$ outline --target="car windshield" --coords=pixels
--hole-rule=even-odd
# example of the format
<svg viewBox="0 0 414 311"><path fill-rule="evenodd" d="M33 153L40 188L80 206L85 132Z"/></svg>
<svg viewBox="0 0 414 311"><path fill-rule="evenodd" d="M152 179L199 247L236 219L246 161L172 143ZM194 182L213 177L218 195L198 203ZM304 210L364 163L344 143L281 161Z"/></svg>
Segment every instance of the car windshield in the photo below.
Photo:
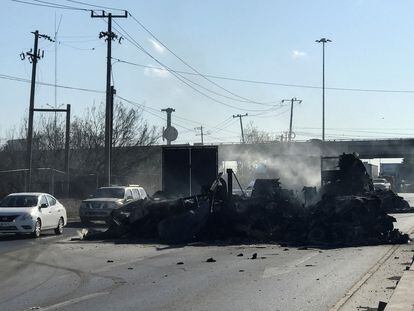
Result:
<svg viewBox="0 0 414 311"><path fill-rule="evenodd" d="M384 179L374 179L373 182L376 183L383 183L388 182Z"/></svg>
<svg viewBox="0 0 414 311"><path fill-rule="evenodd" d="M32 207L37 206L38 202L38 197L33 195L10 195L12 196L8 196L1 201L0 203L0 207Z"/></svg>
<svg viewBox="0 0 414 311"><path fill-rule="evenodd" d="M126 189L120 188L102 188L98 189L93 197L96 198L124 198L125 190Z"/></svg>

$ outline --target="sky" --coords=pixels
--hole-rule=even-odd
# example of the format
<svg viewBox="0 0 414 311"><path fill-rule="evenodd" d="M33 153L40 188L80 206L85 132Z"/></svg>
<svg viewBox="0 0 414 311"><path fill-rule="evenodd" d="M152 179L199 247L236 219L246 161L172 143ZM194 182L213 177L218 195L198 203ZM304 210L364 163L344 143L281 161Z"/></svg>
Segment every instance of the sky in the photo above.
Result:
<svg viewBox="0 0 414 311"><path fill-rule="evenodd" d="M179 133L176 143L200 142L196 127L203 126L205 133L204 141L209 143L240 142L240 123L233 115L248 113L243 119L244 128L251 125L278 137L289 129L290 108L288 103L280 104L283 99L297 98L303 102L294 105L293 128L297 140L321 138L322 116L322 46L314 41L325 36L333 41L326 45L326 139L407 138L414 136L413 116L414 78L412 73L414 49L414 21L412 17L414 2L407 0L311 0L262 0L258 1L236 0L156 0L150 1L116 0L78 0L86 4L63 0L23 0L35 4L51 3L92 10L87 4L128 10L131 15L127 18L114 19L114 31L126 39L113 43L113 81L118 94L127 106L142 108L145 120L151 125L161 128L166 125L166 116L160 109L170 107L175 109L171 120ZM88 11L46 7L5 0L1 0L3 15L0 26L6 30L0 38L1 51L0 68L0 91L2 95L0 121L0 136L3 141L17 130L28 114L30 83L9 80L9 76L27 79L31 78L31 65L27 58L22 61L19 56L33 47L33 30L55 37L56 24L60 24L56 44L41 39L38 44L45 54L38 64L37 81L54 84L56 74L58 85L101 91L91 92L58 88L56 104L54 87L37 84L35 103L36 108L71 104L74 115L80 116L93 106L104 106L106 79L106 44L98 35L108 27L105 19L91 18ZM221 79L216 76L271 83L255 83ZM165 69L187 72L178 75ZM141 27L139 23L145 26L154 36ZM104 9L115 14L121 11ZM148 54L136 47L138 43ZM328 88L338 88L354 90L334 90Z"/></svg>

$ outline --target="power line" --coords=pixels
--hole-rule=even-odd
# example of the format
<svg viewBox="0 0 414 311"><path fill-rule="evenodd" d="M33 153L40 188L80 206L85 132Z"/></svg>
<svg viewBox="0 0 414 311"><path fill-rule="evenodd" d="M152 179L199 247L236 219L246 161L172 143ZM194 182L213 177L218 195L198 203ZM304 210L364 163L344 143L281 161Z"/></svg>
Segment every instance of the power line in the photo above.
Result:
<svg viewBox="0 0 414 311"><path fill-rule="evenodd" d="M34 6L45 7L70 10L86 11L90 11L90 10L82 8L78 8L70 6L62 5L51 2L36 0L32 0L36 2L32 2L26 1L20 0L10 0L17 3L26 4Z"/></svg>
<svg viewBox="0 0 414 311"><path fill-rule="evenodd" d="M246 83L278 86L285 87L316 89L322 89L322 86L302 84L291 84L260 80L247 79L216 75L200 73L170 49L156 36L136 18L129 11L128 13L135 22L136 22L147 32L165 48L176 57L195 72L180 71L169 68L168 71L172 71L183 74L196 75L206 78L210 78L233 81ZM386 93L408 93L406 94L414 93L414 90L394 89L359 88L331 87L325 87L326 90L340 91L361 92ZM21 0L11 0L13 2L38 6L62 9L88 11L92 11L89 9L65 5L64 5L48 1L35 0L37 3ZM216 84L215 85L235 96L243 99L247 102L266 105L273 103L271 102L258 102L238 95ZM76 3L98 8L103 8L123 11L123 10L116 8L90 4L85 2L70 0L65 0L74 3ZM149 66L134 63L116 59L117 61L137 66L162 70L167 70L166 68ZM208 81L214 84L215 82L209 79Z"/></svg>
<svg viewBox="0 0 414 311"><path fill-rule="evenodd" d="M97 48L102 46L106 44L107 43L102 43L89 48L83 48L79 47L69 44L59 41L58 44L73 49L81 51L93 51Z"/></svg>
<svg viewBox="0 0 414 311"><path fill-rule="evenodd" d="M198 93L211 100L222 105L235 109L248 111L252 111L256 112L263 111L263 110L254 109L250 109L234 106L219 100L201 91L189 83L187 78L181 75L174 72L167 66L155 57L144 48L134 39L132 37L124 28L114 21L114 23L123 31L117 30L117 31L123 34L126 40L137 47L141 51L152 59L160 65L167 69L167 70L179 80Z"/></svg>
<svg viewBox="0 0 414 311"><path fill-rule="evenodd" d="M118 95L116 95L116 97L132 105L140 108L152 115L165 121L167 120L166 118L159 116L160 112L159 109L152 108L136 102L125 98ZM221 121L218 125L214 126L209 125L204 123L202 123L202 125L207 127L208 128L216 128L220 131L224 130L230 133L235 133L237 132L226 130L224 129L226 128L219 128L220 123L224 123L222 122ZM184 118L177 115L175 115L175 119L177 119L187 121L187 123L191 123L195 124L200 125L200 122ZM185 129L189 131L193 131L193 129L191 129L185 126L181 125L176 125L178 126ZM176 121L173 123L178 124L179 121Z"/></svg>
<svg viewBox="0 0 414 311"><path fill-rule="evenodd" d="M72 86L57 84L56 87L71 90L94 93L103 94L106 92L104 91L94 89L82 88ZM0 79L26 83L32 83L29 79L13 76L8 75L0 74ZM204 123L204 125L212 129L217 129L219 131L225 130L225 128L220 128L225 125L229 118L228 118L214 126L209 125ZM176 118L185 121L189 122L196 125L200 125L200 122L188 119L177 115ZM135 104L140 106L141 108L145 107L148 113L154 115L154 112L150 112L147 110L151 109L156 112L158 112L158 110L147 107L145 105L134 102ZM37 80L36 85L40 85L52 87L55 87L55 84L51 83L43 82L38 82ZM118 98L133 104L133 102L117 95ZM189 131L193 131L193 129L185 128ZM226 132L236 133L232 131L228 131ZM164 120L164 118L160 118Z"/></svg>
<svg viewBox="0 0 414 311"><path fill-rule="evenodd" d="M126 11L123 9L116 8L104 6L91 4L92 3L87 3L82 1L68 0L65 1L77 4L85 5L91 7L99 8L104 9L115 10L122 11Z"/></svg>
<svg viewBox="0 0 414 311"><path fill-rule="evenodd" d="M226 80L238 82L256 84L271 85L285 87L301 88L314 89L322 89L321 86L301 84L292 84L282 83L260 80L245 79L226 76L215 75L211 74L202 74L205 76L210 78ZM394 93L414 93L414 90L406 90L384 89L375 89L355 88L333 87L324 87L328 90L339 91L366 92ZM139 67L159 70L163 70L167 71L167 69L160 67L145 65L124 60L115 58L113 59L118 62L127 64ZM193 72L183 71L172 69L171 70L177 73L189 75L199 76L199 74Z"/></svg>
<svg viewBox="0 0 414 311"><path fill-rule="evenodd" d="M219 93L215 91L205 87L189 79L185 78L187 81L211 93L224 98L235 101L240 102L247 103L251 103L253 102L249 101L243 99L239 99ZM166 68L160 67L147 66L143 65L134 63L121 60L117 58L111 58L117 62L123 63L135 66L147 68L151 69L162 70L168 72L170 71ZM199 74L190 72L182 71L175 70L170 68L170 70L178 74L184 74L196 76L200 76ZM260 105L267 106L273 106L271 105L277 102L273 101L271 102L267 102L266 104L262 104Z"/></svg>
<svg viewBox="0 0 414 311"><path fill-rule="evenodd" d="M226 92L240 99L242 99L246 101L247 102L253 103L261 105L268 105L268 103L260 102L239 95L231 91L212 80L208 77L199 72L199 71L178 55L173 51L164 43L152 32L141 22L134 16L129 12L130 17L143 29L149 34L159 43L167 50L185 65L188 67L207 81Z"/></svg>
<svg viewBox="0 0 414 311"><path fill-rule="evenodd" d="M144 105L130 100L118 95L114 95L118 98L132 105L140 108L144 110L148 113L152 115L165 121L167 120L167 119L158 115L159 111L157 109L157 113L151 111L151 108L147 107ZM175 122L176 126L183 128L189 131L193 131L193 129L180 125Z"/></svg>
<svg viewBox="0 0 414 311"><path fill-rule="evenodd" d="M247 79L216 75L204 74L197 71L193 72L180 71L169 68L168 71L172 71L183 74L196 75L206 78L210 78L233 81L246 83L278 86L285 87L316 89L322 89L322 86L302 84L291 84L260 80ZM394 89L359 88L331 87L325 87L326 90L340 91L361 92L386 93L408 93L406 94L414 93L414 90ZM21 0L11 0L13 2L38 6L62 9L88 11L92 11L89 9L64 5L48 1L35 0L37 3ZM157 37L134 16L129 11L128 13L135 22L136 22L156 40L181 61L188 66L191 66L170 49ZM65 0L74 3L76 3L98 8L103 8L123 11L121 9L90 4L85 2L70 0ZM134 63L116 59L117 61L137 66L162 70L167 70L166 68L149 66ZM264 102L257 102L247 98L244 98L247 102L256 103L267 105L271 102L266 103ZM231 94L235 96L243 99L243 97L236 94ZM214 81L209 80L210 82L215 83ZM220 84L216 86L221 88ZM82 36L74 36L78 38ZM196 68L189 67L194 70Z"/></svg>
<svg viewBox="0 0 414 311"><path fill-rule="evenodd" d="M82 91L84 92L99 93L101 94L106 92L104 91L93 89L84 88L69 86L67 85L57 84L56 87L65 89ZM1 74L0 75L0 79L9 80L14 81L27 83L31 83L31 80L19 77ZM46 86L55 87L55 83L40 82L36 82L36 85L41 85Z"/></svg>

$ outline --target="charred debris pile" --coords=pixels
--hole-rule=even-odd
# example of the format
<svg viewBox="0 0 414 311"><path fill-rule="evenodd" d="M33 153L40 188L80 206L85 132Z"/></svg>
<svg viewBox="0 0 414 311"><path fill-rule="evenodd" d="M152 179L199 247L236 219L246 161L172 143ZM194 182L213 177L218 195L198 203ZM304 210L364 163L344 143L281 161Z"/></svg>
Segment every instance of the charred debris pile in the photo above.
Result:
<svg viewBox="0 0 414 311"><path fill-rule="evenodd" d="M167 199L160 196L149 200L132 202L112 212L109 229L104 232L87 234L86 239L111 239L124 237L155 238L168 243L180 243L194 241L206 241L236 239L285 243L296 245L319 245L336 246L369 245L408 242L409 237L394 228L395 219L386 213L396 210L403 210L409 208L408 203L391 191L381 192L374 191L371 181L361 161L352 154L344 154L339 157L339 165L335 170L323 172L322 179L321 199L315 203L307 206L297 198L293 191L283 189L278 179L257 179L250 197L232 195L228 193L227 184L220 176L205 194L185 198ZM229 179L229 190L233 187Z"/></svg>

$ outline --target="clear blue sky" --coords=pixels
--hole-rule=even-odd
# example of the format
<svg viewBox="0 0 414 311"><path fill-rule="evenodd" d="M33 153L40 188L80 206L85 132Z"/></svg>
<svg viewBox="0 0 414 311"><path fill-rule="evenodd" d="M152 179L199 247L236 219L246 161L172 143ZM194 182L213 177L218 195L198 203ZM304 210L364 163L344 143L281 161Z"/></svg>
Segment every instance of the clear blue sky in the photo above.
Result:
<svg viewBox="0 0 414 311"><path fill-rule="evenodd" d="M314 41L324 36L334 41L326 47L326 87L399 90L413 90L414 21L412 17L414 2L406 0L292 1L253 1L231 0L221 1L169 0L147 1L83 0L98 5L127 9L172 50L202 73L246 79L283 83L321 86L322 66L321 46ZM229 108L199 94L167 72L117 63L113 67L115 85L120 96L139 103L145 103L145 117L150 124L163 127L165 115L154 110L174 106L173 122L179 130L179 142L192 142L200 140L193 128L203 124L211 134L205 141L239 141L240 129L237 121L229 118L236 113L250 113L243 123L253 122L259 129L278 135L289 128L289 114L287 106L264 113L249 111L268 109L272 107L238 101L208 93L212 97L239 108ZM3 16L0 25L5 32L0 39L2 48L0 74L30 78L31 66L28 61L20 61L19 54L33 46L33 36L30 32L36 30L54 36L55 16L62 19L59 35L57 67L59 84L101 90L105 90L105 43L97 38L99 33L107 27L102 19L91 19L88 12L39 7L1 0ZM414 93L385 93L326 90L326 125L328 138L395 137L414 137L414 127L412 123ZM246 83L213 79L220 86L240 96L259 102L274 102L293 97L304 100L301 105L295 106L294 127L299 139L321 138L321 90ZM19 124L27 114L29 99L29 84L1 79L0 89L1 95L0 136L4 138L8 129ZM169 52L158 45L132 18L116 20L134 39L165 65L177 70L192 71ZM106 97L102 94L58 89L58 104L71 104L75 114L80 115L95 102L98 106ZM144 65L160 66L125 39L120 46L114 43L113 57ZM39 62L38 81L54 83L54 45L42 40L39 45L45 52L45 58ZM37 89L36 106L54 105L54 88L39 85ZM241 99L196 76L184 76L210 90L234 99ZM91 8L63 0L44 0L51 2L79 7Z"/></svg>

